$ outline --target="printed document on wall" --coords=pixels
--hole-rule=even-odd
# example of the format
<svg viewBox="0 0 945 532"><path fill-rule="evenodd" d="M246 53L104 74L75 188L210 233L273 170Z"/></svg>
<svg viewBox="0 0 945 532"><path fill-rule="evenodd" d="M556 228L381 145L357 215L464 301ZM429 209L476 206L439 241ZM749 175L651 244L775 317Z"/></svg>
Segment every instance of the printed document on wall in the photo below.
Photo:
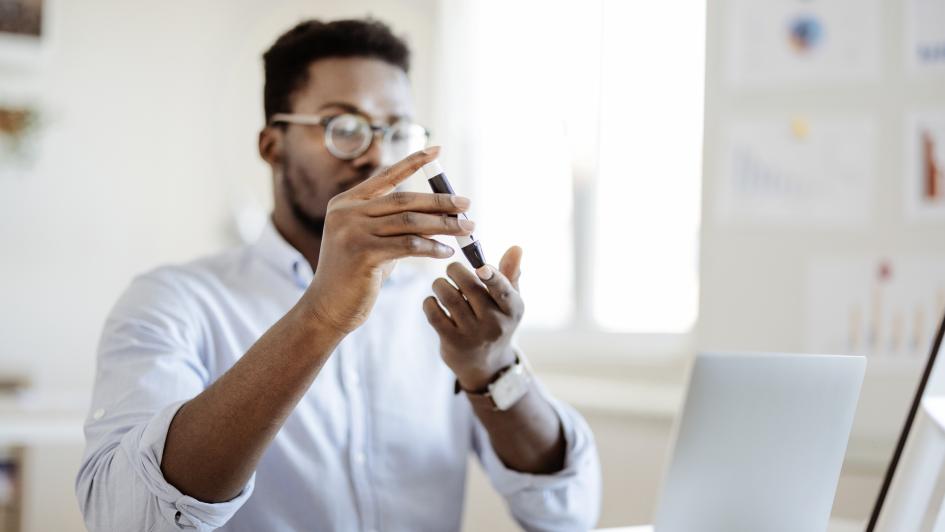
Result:
<svg viewBox="0 0 945 532"><path fill-rule="evenodd" d="M730 4L727 23L727 80L735 86L776 86L784 84L817 84L837 82L859 82L877 79L881 67L880 0L733 0Z"/></svg>
<svg viewBox="0 0 945 532"><path fill-rule="evenodd" d="M932 73L945 74L945 0L908 0L906 18L906 56L907 64L914 73Z"/></svg>
<svg viewBox="0 0 945 532"><path fill-rule="evenodd" d="M853 258L825 258L812 260L807 271L807 349L812 352L836 354L858 354L906 359L917 359L926 356L945 309L945 257Z"/></svg>
<svg viewBox="0 0 945 532"><path fill-rule="evenodd" d="M793 225L857 226L868 222L873 201L876 125L871 118L864 116L828 117L813 118L798 115L735 120L722 135L721 166L716 210L720 221L745 223L754 222Z"/></svg>
<svg viewBox="0 0 945 532"><path fill-rule="evenodd" d="M945 220L945 109L935 112L914 113L907 122L907 131L905 179L905 202L907 217L911 220Z"/></svg>

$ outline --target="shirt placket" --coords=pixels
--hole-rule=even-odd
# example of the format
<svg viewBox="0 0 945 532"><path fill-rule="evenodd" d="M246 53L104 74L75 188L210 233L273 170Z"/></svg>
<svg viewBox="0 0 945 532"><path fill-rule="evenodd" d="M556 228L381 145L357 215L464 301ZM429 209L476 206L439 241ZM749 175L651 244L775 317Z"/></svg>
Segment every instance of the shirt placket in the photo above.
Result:
<svg viewBox="0 0 945 532"><path fill-rule="evenodd" d="M359 515L363 530L367 532L376 532L380 529L377 521L376 502L371 488L368 431L368 410L366 406L366 397L359 365L358 348L352 349L350 344L341 358L343 371L342 380L348 404L350 435L350 445L348 451L348 458L352 481L359 510Z"/></svg>

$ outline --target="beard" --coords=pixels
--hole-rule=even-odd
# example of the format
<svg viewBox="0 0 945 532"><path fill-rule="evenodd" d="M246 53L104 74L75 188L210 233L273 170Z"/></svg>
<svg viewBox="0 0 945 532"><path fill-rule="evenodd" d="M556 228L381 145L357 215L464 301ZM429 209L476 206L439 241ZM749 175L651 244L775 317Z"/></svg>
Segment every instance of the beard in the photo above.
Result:
<svg viewBox="0 0 945 532"><path fill-rule="evenodd" d="M283 172L283 189L285 198L295 219L309 232L314 236L321 238L324 232L325 220L325 216L319 216L308 213L299 198L299 194L295 184L294 174L290 173L288 161L284 161L282 170Z"/></svg>
<svg viewBox="0 0 945 532"><path fill-rule="evenodd" d="M290 165L290 160L288 156L282 162L283 188L283 193L292 214L302 227L315 237L322 238L325 225L325 214L317 215L311 213L300 197L300 186L304 188L306 183L317 183L316 179L303 169ZM322 209L326 208L328 201L335 195L347 191L370 177L378 169L372 166L364 165L356 169L355 175L337 184L332 192L321 190L315 196L328 193L331 197L324 198L325 203Z"/></svg>

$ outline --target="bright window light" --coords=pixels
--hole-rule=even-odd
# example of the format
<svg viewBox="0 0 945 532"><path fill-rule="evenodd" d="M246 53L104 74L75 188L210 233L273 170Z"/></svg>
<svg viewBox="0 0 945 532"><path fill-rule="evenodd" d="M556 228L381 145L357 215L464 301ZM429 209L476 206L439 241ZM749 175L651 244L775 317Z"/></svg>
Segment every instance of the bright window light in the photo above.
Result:
<svg viewBox="0 0 945 532"><path fill-rule="evenodd" d="M690 330L696 318L698 303L698 234L699 230L704 78L705 4L691 1L636 2L608 0L604 3L600 154L593 227L597 233L591 268L593 272L593 313L596 323L608 330L645 333L680 333Z"/></svg>
<svg viewBox="0 0 945 532"><path fill-rule="evenodd" d="M446 20L445 38L450 50L462 49L449 63L464 83L451 82L448 118L463 145L464 158L457 166L474 200L473 213L489 261L495 263L511 243L525 247L522 287L527 304L525 327L545 329L585 329L626 333L687 333L695 321L698 305L698 251L702 138L705 4L687 1L643 2L612 0L549 3L545 2L480 0L463 4L461 20Z"/></svg>

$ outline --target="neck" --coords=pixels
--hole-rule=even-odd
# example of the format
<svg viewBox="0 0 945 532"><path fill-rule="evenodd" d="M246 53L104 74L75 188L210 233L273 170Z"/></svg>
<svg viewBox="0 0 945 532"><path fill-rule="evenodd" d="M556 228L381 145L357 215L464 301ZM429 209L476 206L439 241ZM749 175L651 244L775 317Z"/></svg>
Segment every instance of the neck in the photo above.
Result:
<svg viewBox="0 0 945 532"><path fill-rule="evenodd" d="M318 261L321 242L321 235L315 235L300 223L293 214L286 209L279 209L278 207L274 210L271 218L275 228L284 239L293 247L302 254L309 263L313 272L316 271Z"/></svg>

